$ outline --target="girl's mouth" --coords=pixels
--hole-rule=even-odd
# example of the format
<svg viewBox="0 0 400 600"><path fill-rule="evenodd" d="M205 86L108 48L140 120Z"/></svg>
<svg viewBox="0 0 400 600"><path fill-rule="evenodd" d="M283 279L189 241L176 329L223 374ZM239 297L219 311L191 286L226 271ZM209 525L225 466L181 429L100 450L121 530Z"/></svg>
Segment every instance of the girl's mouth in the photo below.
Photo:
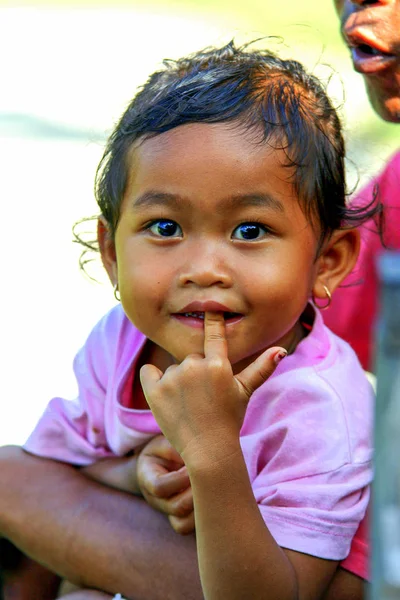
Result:
<svg viewBox="0 0 400 600"><path fill-rule="evenodd" d="M187 317L191 317L198 318L204 320L205 314L204 312L200 312L197 311L193 312L183 313L183 316ZM228 320L233 318L239 315L239 313L229 312L224 312L223 315L225 320Z"/></svg>
<svg viewBox="0 0 400 600"><path fill-rule="evenodd" d="M173 314L174 317L180 321L190 326L195 327L204 327L205 312L199 311L191 311L193 312L177 313ZM233 312L223 312L223 314L226 325L229 325L237 322L244 317L242 314Z"/></svg>

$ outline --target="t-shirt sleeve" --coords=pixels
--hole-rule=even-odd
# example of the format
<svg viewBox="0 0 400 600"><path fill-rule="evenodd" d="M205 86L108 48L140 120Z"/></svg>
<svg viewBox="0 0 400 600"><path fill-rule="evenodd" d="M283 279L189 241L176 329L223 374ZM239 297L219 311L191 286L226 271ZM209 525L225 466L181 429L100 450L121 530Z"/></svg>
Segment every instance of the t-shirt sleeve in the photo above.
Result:
<svg viewBox="0 0 400 600"><path fill-rule="evenodd" d="M352 540L366 511L369 498L369 484L371 477L371 468L369 464L355 466L346 465L336 471L316 474L291 481L283 481L273 486L264 486L256 483L254 491L261 513L270 532L280 546L322 558L336 560L343 560L349 553Z"/></svg>
<svg viewBox="0 0 400 600"><path fill-rule="evenodd" d="M113 339L118 333L118 323L109 323L116 320L109 313L95 326L82 349L78 353L74 359L73 368L78 387L78 396L74 401L56 397L51 400L33 431L24 445L24 449L33 454L81 466L90 464L101 458L114 455L107 445L104 414L108 381L110 375L111 351Z"/></svg>
<svg viewBox="0 0 400 600"><path fill-rule="evenodd" d="M254 403L250 402L244 425L242 447L246 456L252 456L250 475L253 491L265 523L279 545L289 549L326 559L343 560L349 553L352 539L366 511L369 498L369 488L372 478L372 455L371 432L373 391L356 362L348 368L355 383L350 392L345 392L345 371L331 372L331 380L342 378L335 388L313 369L299 369L270 379L265 385L265 393L260 388L255 394ZM287 357L287 366L294 357Z"/></svg>

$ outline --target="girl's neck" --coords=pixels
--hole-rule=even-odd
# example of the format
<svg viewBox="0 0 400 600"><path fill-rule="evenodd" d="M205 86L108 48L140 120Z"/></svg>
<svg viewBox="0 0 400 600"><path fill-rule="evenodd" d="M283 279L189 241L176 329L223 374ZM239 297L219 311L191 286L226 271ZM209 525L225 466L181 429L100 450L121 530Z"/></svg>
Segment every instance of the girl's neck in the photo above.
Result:
<svg viewBox="0 0 400 600"><path fill-rule="evenodd" d="M133 401L134 408L141 410L150 409L145 398L140 381L140 368L145 364L151 364L157 367L163 372L171 365L175 363L173 359L166 351L149 340L147 340L137 361L132 389Z"/></svg>
<svg viewBox="0 0 400 600"><path fill-rule="evenodd" d="M288 353L288 355L293 354L296 349L297 345L307 336L309 332L305 326L303 325L302 321L298 321L295 326L293 330L291 338L285 346Z"/></svg>
<svg viewBox="0 0 400 600"><path fill-rule="evenodd" d="M151 364L155 366L163 372L170 366L175 363L173 357L165 350L159 346L148 340L143 349L140 359L140 367L144 364Z"/></svg>

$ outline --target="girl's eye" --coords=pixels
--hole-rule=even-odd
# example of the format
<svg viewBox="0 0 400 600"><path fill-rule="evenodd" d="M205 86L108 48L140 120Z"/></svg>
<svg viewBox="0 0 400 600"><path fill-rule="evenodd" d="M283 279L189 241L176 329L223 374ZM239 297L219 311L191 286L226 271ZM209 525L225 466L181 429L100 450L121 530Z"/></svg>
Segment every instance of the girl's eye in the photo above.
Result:
<svg viewBox="0 0 400 600"><path fill-rule="evenodd" d="M236 239L245 240L258 240L263 238L267 232L266 227L258 223L254 222L247 222L239 225L233 232L232 237Z"/></svg>
<svg viewBox="0 0 400 600"><path fill-rule="evenodd" d="M148 228L152 233L158 236L165 237L181 237L183 234L181 229L179 225L175 221L164 219L159 219L161 220L154 221Z"/></svg>

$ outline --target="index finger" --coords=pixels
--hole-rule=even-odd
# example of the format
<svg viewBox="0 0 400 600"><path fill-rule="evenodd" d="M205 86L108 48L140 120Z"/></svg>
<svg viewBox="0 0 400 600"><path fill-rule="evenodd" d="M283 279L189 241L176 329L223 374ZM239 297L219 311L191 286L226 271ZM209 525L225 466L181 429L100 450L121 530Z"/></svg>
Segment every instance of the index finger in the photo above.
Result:
<svg viewBox="0 0 400 600"><path fill-rule="evenodd" d="M225 335L225 322L223 314L224 313L218 312L205 311L204 328L204 354L206 358L209 358L215 356L226 358L228 354L227 341Z"/></svg>

